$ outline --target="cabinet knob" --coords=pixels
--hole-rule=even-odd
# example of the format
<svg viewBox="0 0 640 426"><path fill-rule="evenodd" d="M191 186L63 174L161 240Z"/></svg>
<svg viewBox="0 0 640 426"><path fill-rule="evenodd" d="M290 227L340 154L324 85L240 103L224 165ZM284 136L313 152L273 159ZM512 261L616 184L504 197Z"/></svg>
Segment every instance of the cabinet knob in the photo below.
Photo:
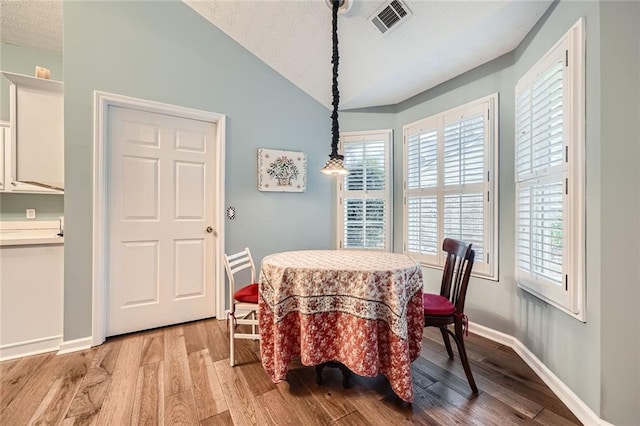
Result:
<svg viewBox="0 0 640 426"><path fill-rule="evenodd" d="M209 225L206 229L206 232L209 233L213 233L213 228L210 226Z"/></svg>

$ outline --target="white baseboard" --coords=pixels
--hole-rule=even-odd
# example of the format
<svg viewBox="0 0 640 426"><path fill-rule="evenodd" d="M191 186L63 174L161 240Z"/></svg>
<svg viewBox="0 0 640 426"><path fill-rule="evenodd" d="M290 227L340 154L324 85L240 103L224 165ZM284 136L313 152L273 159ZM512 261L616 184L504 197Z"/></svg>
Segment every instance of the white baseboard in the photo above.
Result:
<svg viewBox="0 0 640 426"><path fill-rule="evenodd" d="M514 337L473 322L469 322L469 331L480 336L512 348L558 397L573 413L584 425L613 426L613 425L602 419L589 407L518 339Z"/></svg>
<svg viewBox="0 0 640 426"><path fill-rule="evenodd" d="M62 341L62 335L57 335L37 339L7 344L0 346L0 361L2 361L49 352L58 350Z"/></svg>
<svg viewBox="0 0 640 426"><path fill-rule="evenodd" d="M91 348L92 341L92 337L91 336L83 338L62 342L57 355L60 355L69 353L83 350Z"/></svg>

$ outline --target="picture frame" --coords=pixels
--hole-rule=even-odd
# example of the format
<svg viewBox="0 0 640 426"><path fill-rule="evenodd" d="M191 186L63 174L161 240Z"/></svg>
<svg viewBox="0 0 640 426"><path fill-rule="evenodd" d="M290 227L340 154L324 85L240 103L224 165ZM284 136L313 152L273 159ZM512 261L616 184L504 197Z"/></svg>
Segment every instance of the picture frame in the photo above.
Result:
<svg viewBox="0 0 640 426"><path fill-rule="evenodd" d="M306 155L302 152L271 149L263 148L258 148L258 187L259 191L273 192L304 192L306 189Z"/></svg>

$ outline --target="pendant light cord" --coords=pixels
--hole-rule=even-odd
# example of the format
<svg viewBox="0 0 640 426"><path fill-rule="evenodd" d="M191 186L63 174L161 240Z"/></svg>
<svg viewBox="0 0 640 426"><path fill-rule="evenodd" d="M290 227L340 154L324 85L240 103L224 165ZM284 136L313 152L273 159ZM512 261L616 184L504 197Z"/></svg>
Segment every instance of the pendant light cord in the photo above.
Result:
<svg viewBox="0 0 640 426"><path fill-rule="evenodd" d="M332 57L333 70L332 75L332 88L333 102L332 100L333 109L331 117L332 119L332 142L331 146L332 150L329 157L343 159L343 156L338 154L339 131L338 114L339 97L338 80L338 69L339 61L338 44L337 25L338 11L341 0L332 0L332 40L333 42Z"/></svg>

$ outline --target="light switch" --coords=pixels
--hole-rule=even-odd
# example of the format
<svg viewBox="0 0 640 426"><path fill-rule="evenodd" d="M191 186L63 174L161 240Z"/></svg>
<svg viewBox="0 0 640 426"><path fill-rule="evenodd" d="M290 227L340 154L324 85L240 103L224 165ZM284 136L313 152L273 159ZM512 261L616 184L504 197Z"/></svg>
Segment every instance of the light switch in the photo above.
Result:
<svg viewBox="0 0 640 426"><path fill-rule="evenodd" d="M34 209L26 209L26 218L29 219L35 219L36 217L36 210Z"/></svg>

